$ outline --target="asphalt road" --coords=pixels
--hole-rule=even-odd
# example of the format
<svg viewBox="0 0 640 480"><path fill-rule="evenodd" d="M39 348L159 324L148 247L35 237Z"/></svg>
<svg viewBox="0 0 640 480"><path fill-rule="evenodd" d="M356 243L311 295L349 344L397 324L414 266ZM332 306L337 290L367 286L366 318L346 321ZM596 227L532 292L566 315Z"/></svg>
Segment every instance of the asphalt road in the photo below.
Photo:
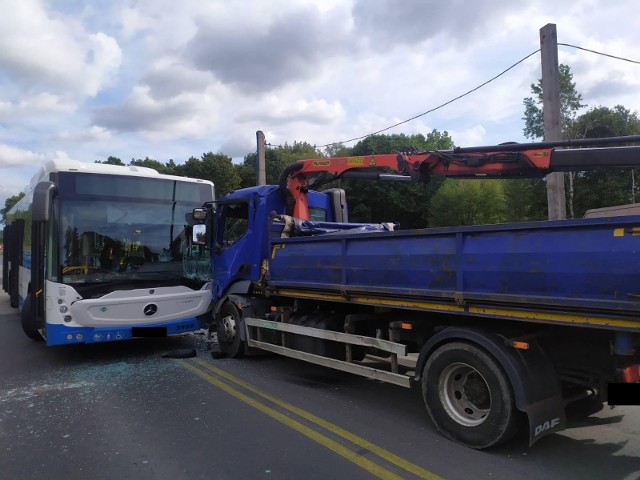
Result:
<svg viewBox="0 0 640 480"><path fill-rule="evenodd" d="M418 392L275 356L213 360L203 335L188 335L166 339L148 339L98 345L59 347L46 347L23 336L16 311L10 308L5 294L0 295L0 479L278 479L446 478L451 479L640 479L640 409L631 407L607 409L561 433L545 438L530 448L524 436L491 451L474 451L441 438L427 418ZM178 360L161 357L165 352L194 347L198 357Z"/></svg>

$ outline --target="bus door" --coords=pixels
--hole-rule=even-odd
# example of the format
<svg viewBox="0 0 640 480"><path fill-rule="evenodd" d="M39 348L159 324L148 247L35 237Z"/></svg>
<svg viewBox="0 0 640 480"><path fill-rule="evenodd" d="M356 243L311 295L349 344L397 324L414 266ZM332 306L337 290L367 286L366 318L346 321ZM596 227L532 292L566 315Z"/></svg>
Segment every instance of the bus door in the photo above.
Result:
<svg viewBox="0 0 640 480"><path fill-rule="evenodd" d="M19 305L19 274L23 261L23 247L25 223L24 219L16 219L11 224L9 229L8 254L9 273L8 278L8 292L10 299L10 306L16 309Z"/></svg>

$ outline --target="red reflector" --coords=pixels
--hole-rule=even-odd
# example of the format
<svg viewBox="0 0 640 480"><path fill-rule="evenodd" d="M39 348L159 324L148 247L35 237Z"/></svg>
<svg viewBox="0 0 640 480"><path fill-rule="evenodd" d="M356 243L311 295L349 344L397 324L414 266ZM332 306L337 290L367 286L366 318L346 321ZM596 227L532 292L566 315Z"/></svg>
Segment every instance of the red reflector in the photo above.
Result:
<svg viewBox="0 0 640 480"><path fill-rule="evenodd" d="M629 366L622 370L622 377L625 383L633 383L640 382L640 363L635 365Z"/></svg>
<svg viewBox="0 0 640 480"><path fill-rule="evenodd" d="M412 330L412 324L403 322L400 326L402 330L403 329L408 330Z"/></svg>
<svg viewBox="0 0 640 480"><path fill-rule="evenodd" d="M529 350L529 344L528 342L520 341L513 341L512 346L517 349Z"/></svg>

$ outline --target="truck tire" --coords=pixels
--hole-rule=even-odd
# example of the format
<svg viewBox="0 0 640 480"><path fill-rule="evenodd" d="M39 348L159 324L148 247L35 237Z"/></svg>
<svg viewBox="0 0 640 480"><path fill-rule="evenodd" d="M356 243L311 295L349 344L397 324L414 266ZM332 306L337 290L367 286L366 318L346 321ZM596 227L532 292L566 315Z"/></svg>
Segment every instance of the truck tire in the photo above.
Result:
<svg viewBox="0 0 640 480"><path fill-rule="evenodd" d="M23 307L21 313L21 323L24 333L31 339L36 341L40 341L44 339L43 338L36 327L35 320L32 310L31 298L31 294L28 294L24 301Z"/></svg>
<svg viewBox="0 0 640 480"><path fill-rule="evenodd" d="M427 410L432 420L440 432L447 438L476 449L484 449L507 441L515 434L521 425L522 415L516 408L514 393L508 378L496 360L480 348L469 343L453 342L438 347L430 356L425 365L422 377L422 393Z"/></svg>
<svg viewBox="0 0 640 480"><path fill-rule="evenodd" d="M242 321L241 315L237 308L230 302L225 302L222 307L218 315L217 326L217 334L218 344L221 352L225 355L232 358L239 358L243 356L245 352L245 342L241 340L240 332L244 325Z"/></svg>

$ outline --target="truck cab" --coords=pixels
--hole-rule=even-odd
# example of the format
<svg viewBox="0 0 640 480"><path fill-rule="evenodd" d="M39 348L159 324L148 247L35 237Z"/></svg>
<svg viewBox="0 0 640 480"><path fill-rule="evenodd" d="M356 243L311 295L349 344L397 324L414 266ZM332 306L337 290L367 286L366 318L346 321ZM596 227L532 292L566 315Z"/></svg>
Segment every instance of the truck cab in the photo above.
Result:
<svg viewBox="0 0 640 480"><path fill-rule="evenodd" d="M283 224L273 225L273 217L287 213L287 199L278 186L268 185L243 189L232 192L217 201L215 213L210 224L212 232L211 236L213 283L213 301L217 302L225 296L234 293L247 293L252 282L258 281L261 275L262 261L269 256L269 237L281 235ZM308 203L311 220L315 222L348 222L348 214L344 190L335 188L322 192L308 191Z"/></svg>

